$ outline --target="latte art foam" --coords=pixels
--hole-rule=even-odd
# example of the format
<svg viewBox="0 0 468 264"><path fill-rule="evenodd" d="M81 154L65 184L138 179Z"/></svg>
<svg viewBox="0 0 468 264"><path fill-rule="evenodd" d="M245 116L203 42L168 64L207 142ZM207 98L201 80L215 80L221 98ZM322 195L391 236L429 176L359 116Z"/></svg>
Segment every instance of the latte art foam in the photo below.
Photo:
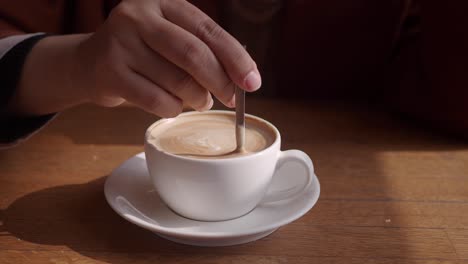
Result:
<svg viewBox="0 0 468 264"><path fill-rule="evenodd" d="M219 158L233 156L245 155L263 150L273 143L275 136L274 132L269 129L267 125L253 119L246 118L245 151L241 153L236 152L235 123L235 116L226 114L197 114L195 115L181 116L156 126L151 132L150 142L160 150L178 155L206 158Z"/></svg>

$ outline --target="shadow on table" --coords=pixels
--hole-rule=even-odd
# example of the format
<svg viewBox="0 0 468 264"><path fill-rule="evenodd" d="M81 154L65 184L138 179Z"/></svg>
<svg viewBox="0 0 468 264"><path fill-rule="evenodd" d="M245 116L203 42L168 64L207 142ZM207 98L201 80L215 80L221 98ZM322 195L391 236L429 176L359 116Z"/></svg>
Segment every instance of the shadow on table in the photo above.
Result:
<svg viewBox="0 0 468 264"><path fill-rule="evenodd" d="M149 232L123 220L106 203L103 192L104 177L84 184L53 187L28 194L18 199L2 212L0 220L4 222L1 229L22 240L44 245L63 245L83 255L99 260L115 263L126 263L147 258L149 253L157 262L162 255L165 261L209 258L224 255L253 255L274 256L280 253L292 257L312 257L306 261L313 261L315 256L336 257L405 258L409 255L405 232L382 228L385 224L367 229L353 229L353 223L340 221L358 210L359 219L364 219L375 212L363 211L346 205L348 201L381 201L396 199L388 189L390 176L382 171L376 156L383 151L401 150L418 151L422 150L441 151L467 148L465 144L432 134L422 129L401 122L384 113L375 113L366 109L350 112L346 108L338 109L331 107L311 107L304 102L292 105L279 103L275 106L278 111L262 111L272 102L257 101L249 112L263 117L276 125L283 134L283 149L298 148L308 153L313 159L322 187L321 198L312 212L296 222L266 238L250 244L223 248L202 248L180 245L164 240ZM100 110L97 127L91 127L96 121L81 119L82 126L90 127L91 132L75 131L68 121L58 120L58 124L48 129L55 133L63 133L78 143L113 144L134 144L144 129L155 119L134 109L123 108L110 113L107 120L107 110ZM122 126L130 116L133 120L124 131L111 139L99 136L106 131L110 132ZM331 215L322 204L341 203L336 215ZM389 206L382 216L398 214L398 209ZM65 117L81 116L83 114L71 113ZM120 115L122 120L110 120ZM311 249L297 249L306 245ZM287 107L287 111L280 110Z"/></svg>
<svg viewBox="0 0 468 264"><path fill-rule="evenodd" d="M69 138L76 144L92 144L105 145L109 144L116 145L142 145L145 132L147 128L151 124L159 119L157 116L145 112L135 107L129 106L124 106L113 108L107 108L90 105L85 105L76 107L62 113L47 127L45 133L59 134Z"/></svg>
<svg viewBox="0 0 468 264"><path fill-rule="evenodd" d="M104 176L94 181L77 185L68 185L44 189L24 196L17 200L1 213L3 225L0 230L8 232L19 239L39 244L65 246L85 256L89 256L99 260L115 263L119 263L119 259L102 252L120 252L133 253L144 252L165 253L175 253L183 247L161 239L152 233L135 226L127 222L114 213L106 203L103 192Z"/></svg>
<svg viewBox="0 0 468 264"><path fill-rule="evenodd" d="M248 245L213 249L181 245L165 240L150 232L134 225L126 221L115 213L109 206L105 200L103 189L106 176L84 184L68 185L49 188L28 194L16 200L7 208L0 212L0 220L3 224L0 228L0 236L13 236L18 239L46 246L65 246L82 255L101 261L113 263L134 263L141 254L146 254L145 261L148 261L148 253L155 257L154 261L164 259L164 263L173 261L182 258L194 258L207 256L215 254L240 254L248 252Z"/></svg>

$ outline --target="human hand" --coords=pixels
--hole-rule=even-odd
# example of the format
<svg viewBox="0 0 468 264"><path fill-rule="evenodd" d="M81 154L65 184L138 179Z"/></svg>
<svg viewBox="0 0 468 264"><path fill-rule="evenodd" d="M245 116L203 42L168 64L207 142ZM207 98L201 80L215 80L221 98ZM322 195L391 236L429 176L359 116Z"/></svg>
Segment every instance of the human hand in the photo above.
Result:
<svg viewBox="0 0 468 264"><path fill-rule="evenodd" d="M241 44L197 8L184 0L123 0L112 12L102 27L82 42L77 49L77 68L73 83L85 88L91 101L103 106L117 106L126 100L150 112L162 117L172 117L178 115L185 104L197 110L209 110L213 104L212 94L228 107L234 107L235 84L249 92L260 88L261 80L256 64L244 49Z"/></svg>

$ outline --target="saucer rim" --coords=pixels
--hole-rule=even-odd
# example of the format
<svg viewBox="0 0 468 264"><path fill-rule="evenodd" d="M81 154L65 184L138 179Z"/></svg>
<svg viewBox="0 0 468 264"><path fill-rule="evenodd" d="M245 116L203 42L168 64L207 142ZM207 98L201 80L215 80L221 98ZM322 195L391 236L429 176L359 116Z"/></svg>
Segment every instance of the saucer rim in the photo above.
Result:
<svg viewBox="0 0 468 264"><path fill-rule="evenodd" d="M300 218L313 208L319 199L321 190L318 178L314 172L311 186L302 192L301 196L307 192L311 192L311 198L306 205L304 205L302 209L293 214L293 217L286 217L286 220L275 222L269 225L252 230L237 232L224 232L208 233L197 231L176 231L171 228L167 228L152 224L135 217L129 217L116 208L115 208L109 193L110 191L109 186L112 178L118 176L115 176L116 171L120 170L125 164L138 157L146 159L144 151L139 153L134 155L124 161L116 168L112 171L106 179L104 186L104 192L106 200L110 207L120 216L126 220L134 224L150 231L168 236L197 238L208 239L229 238L233 238L253 235L282 227ZM190 221L207 223L203 221L199 221L183 217L174 212L169 208L168 208L175 216L184 218ZM214 221L215 223L232 221L236 219L244 217L256 210L255 209L244 215L234 219L222 221Z"/></svg>

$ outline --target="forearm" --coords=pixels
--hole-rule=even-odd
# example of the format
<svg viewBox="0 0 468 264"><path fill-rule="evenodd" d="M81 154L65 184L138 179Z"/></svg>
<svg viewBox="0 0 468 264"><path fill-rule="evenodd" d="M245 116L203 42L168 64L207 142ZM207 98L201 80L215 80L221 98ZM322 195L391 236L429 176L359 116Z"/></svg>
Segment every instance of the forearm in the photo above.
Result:
<svg viewBox="0 0 468 264"><path fill-rule="evenodd" d="M86 102L88 97L85 88L80 85L78 77L75 73L78 72L78 63L76 50L81 42L86 39L89 35L79 34L80 35L56 36L46 37L38 42L32 49L28 55L23 66L20 78L14 94L8 106L8 112L12 115L30 116L47 114L61 111L65 109L81 103Z"/></svg>

